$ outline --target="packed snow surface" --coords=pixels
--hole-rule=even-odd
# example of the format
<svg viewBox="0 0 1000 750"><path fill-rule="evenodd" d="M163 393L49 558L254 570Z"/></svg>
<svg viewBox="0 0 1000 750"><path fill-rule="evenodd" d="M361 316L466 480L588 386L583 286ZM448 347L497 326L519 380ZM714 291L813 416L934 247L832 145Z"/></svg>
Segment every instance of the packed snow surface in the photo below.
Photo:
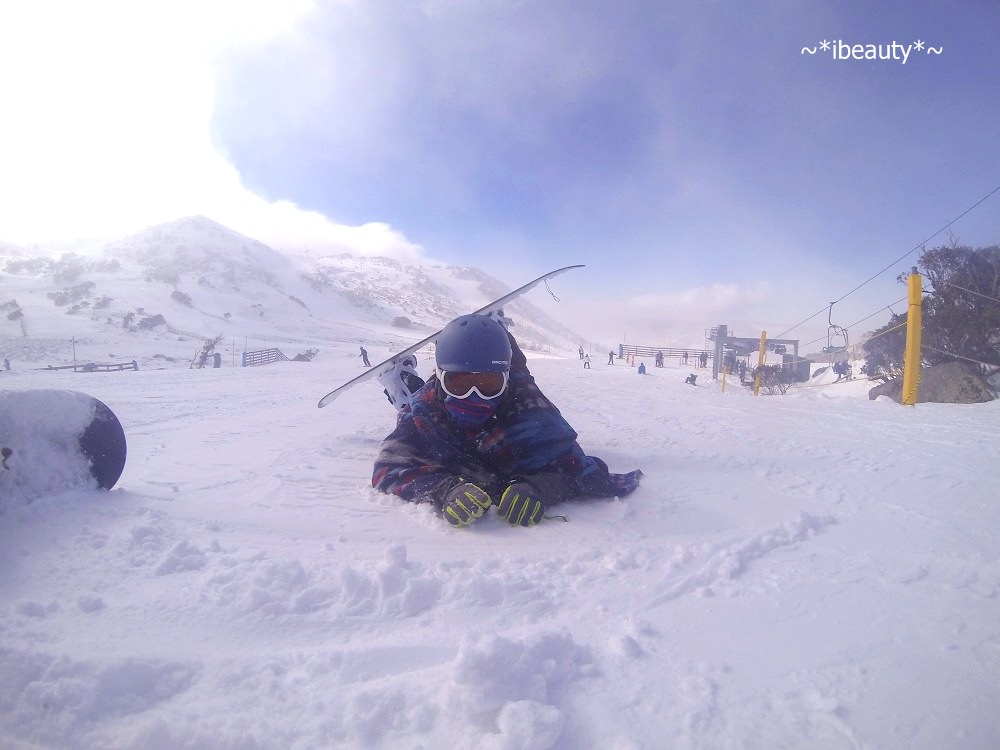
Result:
<svg viewBox="0 0 1000 750"><path fill-rule="evenodd" d="M116 490L66 489L29 499L4 494L0 527L0 745L6 748L141 748L227 750L342 748L522 750L657 750L663 748L996 748L1000 734L1000 513L996 477L1000 404L905 406L867 399L867 383L815 384L759 398L730 382L724 390L702 370L695 388L683 382L690 368L648 366L648 375L596 353L591 371L574 359L530 358L537 381L579 432L581 445L616 471L644 470L641 489L624 499L566 502L536 529L509 528L493 514L468 529L452 530L427 507L376 494L370 487L371 460L395 418L376 384L363 384L321 411L316 399L360 371L356 344L344 343L311 362L286 362L258 368L173 369L86 373L16 370L0 374L5 389L66 388L89 392L113 408L127 428L130 460Z"/></svg>

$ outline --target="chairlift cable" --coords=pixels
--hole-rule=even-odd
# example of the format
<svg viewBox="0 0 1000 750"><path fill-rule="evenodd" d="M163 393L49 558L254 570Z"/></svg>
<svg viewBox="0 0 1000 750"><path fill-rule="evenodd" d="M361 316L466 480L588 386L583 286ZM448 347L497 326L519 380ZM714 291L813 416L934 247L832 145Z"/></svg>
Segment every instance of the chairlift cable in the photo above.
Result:
<svg viewBox="0 0 1000 750"><path fill-rule="evenodd" d="M871 277L841 297L837 302L842 300L854 293L886 271L890 269L908 256L925 246L929 241L949 228L1000 190L1000 185L999 185L978 201L931 235L916 245L910 250L879 271Z"/></svg>
<svg viewBox="0 0 1000 750"><path fill-rule="evenodd" d="M968 289L959 285L947 281L943 284L954 287L962 291L976 295L992 301L1000 303L1000 299L991 296L974 290Z"/></svg>
<svg viewBox="0 0 1000 750"><path fill-rule="evenodd" d="M892 306L898 304L908 301L908 296L905 296L891 303L862 318L855 321L845 328L849 330L872 318L886 310L895 315ZM800 347L807 347L821 341L825 338L821 336L801 344Z"/></svg>
<svg viewBox="0 0 1000 750"><path fill-rule="evenodd" d="M956 217L947 223L938 230L927 237L901 256L835 301L840 302L863 287L910 255L923 247L931 240L946 230L987 200L1000 190L1000 184ZM782 332L775 338L782 338L790 332L811 320L824 310L820 309L803 320Z"/></svg>

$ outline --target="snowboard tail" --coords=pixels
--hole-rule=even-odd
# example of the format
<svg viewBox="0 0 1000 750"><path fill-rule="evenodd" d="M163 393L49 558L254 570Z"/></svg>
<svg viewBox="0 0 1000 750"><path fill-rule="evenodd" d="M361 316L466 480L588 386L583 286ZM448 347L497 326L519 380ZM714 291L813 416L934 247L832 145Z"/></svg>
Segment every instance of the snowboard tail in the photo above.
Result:
<svg viewBox="0 0 1000 750"><path fill-rule="evenodd" d="M123 427L117 417L107 405L93 398L95 411L93 418L80 436L78 441L82 454L89 460L91 473L100 488L107 490L113 488L123 472L127 454L127 446Z"/></svg>
<svg viewBox="0 0 1000 750"><path fill-rule="evenodd" d="M0 391L0 498L19 497L29 499L53 492L86 487L108 490L115 486L123 471L128 453L124 429L114 412L103 402L84 393L60 390Z"/></svg>
<svg viewBox="0 0 1000 750"><path fill-rule="evenodd" d="M345 391L360 383L377 376L388 366L392 366L397 361L415 353L422 348L436 339L442 331L439 330L374 366L330 392L320 399L317 405L321 409L328 405ZM478 309L471 314L487 314L498 310L511 301L529 291L539 284L551 278L570 270L584 267L583 263L554 270L543 275Z"/></svg>

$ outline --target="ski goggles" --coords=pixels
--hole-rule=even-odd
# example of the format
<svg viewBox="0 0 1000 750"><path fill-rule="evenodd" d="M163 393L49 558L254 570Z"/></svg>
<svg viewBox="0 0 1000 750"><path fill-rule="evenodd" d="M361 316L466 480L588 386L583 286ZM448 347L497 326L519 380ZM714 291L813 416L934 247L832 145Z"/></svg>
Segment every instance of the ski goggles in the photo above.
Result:
<svg viewBox="0 0 1000 750"><path fill-rule="evenodd" d="M491 399L499 397L506 389L509 377L509 372L468 372L448 371L440 370L439 374L442 388L447 395L460 399L468 398L472 393L476 393L480 398Z"/></svg>

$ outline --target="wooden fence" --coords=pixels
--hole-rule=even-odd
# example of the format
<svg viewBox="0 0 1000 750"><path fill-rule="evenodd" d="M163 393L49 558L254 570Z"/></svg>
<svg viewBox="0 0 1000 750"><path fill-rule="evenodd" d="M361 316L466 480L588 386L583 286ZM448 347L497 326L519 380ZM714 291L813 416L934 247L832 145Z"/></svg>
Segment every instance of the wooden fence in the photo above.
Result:
<svg viewBox="0 0 1000 750"><path fill-rule="evenodd" d="M105 364L97 363L88 363L76 365L50 366L43 368L36 368L46 370L72 370L76 372L112 372L128 370L138 370L138 363L134 360L130 362Z"/></svg>
<svg viewBox="0 0 1000 750"><path fill-rule="evenodd" d="M242 358L242 367L260 366L282 361L289 361L282 351L276 348L267 349L252 351L244 351Z"/></svg>
<svg viewBox="0 0 1000 750"><path fill-rule="evenodd" d="M646 357L655 358L657 353L662 353L665 359L674 358L682 360L686 354L689 364L696 364L703 352L707 359L713 359L714 351L708 350L686 349L666 347L658 347L620 344L618 357L632 360L636 357Z"/></svg>

